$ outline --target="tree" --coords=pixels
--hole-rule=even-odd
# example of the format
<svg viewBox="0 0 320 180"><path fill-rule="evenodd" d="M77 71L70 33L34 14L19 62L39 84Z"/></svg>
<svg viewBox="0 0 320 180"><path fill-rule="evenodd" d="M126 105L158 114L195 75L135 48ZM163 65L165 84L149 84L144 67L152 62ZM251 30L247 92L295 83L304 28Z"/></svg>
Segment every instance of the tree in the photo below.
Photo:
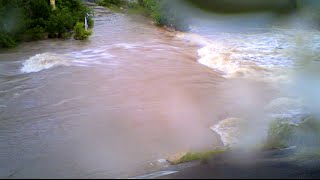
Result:
<svg viewBox="0 0 320 180"><path fill-rule="evenodd" d="M53 10L55 10L56 6L55 5L55 0L50 0L50 4Z"/></svg>

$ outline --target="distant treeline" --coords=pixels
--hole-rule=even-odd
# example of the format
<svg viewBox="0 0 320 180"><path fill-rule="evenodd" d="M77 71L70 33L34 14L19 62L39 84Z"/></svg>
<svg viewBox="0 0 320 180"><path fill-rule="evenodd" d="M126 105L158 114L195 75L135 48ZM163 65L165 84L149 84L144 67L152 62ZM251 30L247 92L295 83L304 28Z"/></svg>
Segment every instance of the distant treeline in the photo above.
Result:
<svg viewBox="0 0 320 180"><path fill-rule="evenodd" d="M19 42L24 41L38 40L46 38L65 38L70 37L77 23L84 22L86 16L91 14L91 10L84 5L83 1L79 0L56 0L56 7L54 10L50 5L50 0L0 0L0 47L4 48L13 47ZM88 21L90 26L94 25L89 15Z"/></svg>

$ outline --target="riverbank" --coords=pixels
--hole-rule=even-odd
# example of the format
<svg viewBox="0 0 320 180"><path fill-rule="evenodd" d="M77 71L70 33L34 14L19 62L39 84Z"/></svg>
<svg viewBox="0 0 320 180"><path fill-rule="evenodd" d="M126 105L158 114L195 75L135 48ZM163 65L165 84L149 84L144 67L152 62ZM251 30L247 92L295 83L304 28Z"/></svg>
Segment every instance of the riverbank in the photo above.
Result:
<svg viewBox="0 0 320 180"><path fill-rule="evenodd" d="M287 179L316 178L320 176L319 170L320 160L310 159L302 161L294 158L295 149L285 149L283 150L277 150L261 152L257 154L248 154L244 153L242 154L238 152L236 154L230 153L217 156L209 160L207 164L202 164L187 168L170 175L159 177L162 179L206 179L210 178L233 179L262 179L266 178L275 179Z"/></svg>
<svg viewBox="0 0 320 180"><path fill-rule="evenodd" d="M108 8L115 12L120 12L125 13L130 15L137 14L150 18L154 23L156 25L161 27L165 27L176 30L181 31L189 31L190 29L189 23L187 21L190 17L182 11L187 11L186 7L174 1L166 0L159 1L157 0L118 0L114 1L104 0L96 0L95 3ZM179 8L179 11L176 9Z"/></svg>

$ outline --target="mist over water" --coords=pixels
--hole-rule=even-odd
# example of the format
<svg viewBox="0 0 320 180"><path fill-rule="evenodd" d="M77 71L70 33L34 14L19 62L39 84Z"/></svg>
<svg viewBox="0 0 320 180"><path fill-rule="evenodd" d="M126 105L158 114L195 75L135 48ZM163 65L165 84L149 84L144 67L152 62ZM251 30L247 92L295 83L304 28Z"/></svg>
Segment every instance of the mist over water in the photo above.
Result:
<svg viewBox="0 0 320 180"><path fill-rule="evenodd" d="M319 57L317 52L320 48L320 33L315 27L316 22L311 20L310 15L314 9L306 13L309 10L303 9L302 11L291 15L282 17L271 13L241 14L234 16L205 13L198 11L194 11L192 30L192 34L183 34L178 37L198 45L198 62L203 65L213 69L227 79L241 79L247 81L264 82L264 86L271 87L271 91L266 93L273 97L262 103L262 106L256 106L261 103L258 97L266 92L260 91L256 91L257 87L257 83L244 83L235 89L230 91L226 91L225 95L229 97L236 96L243 106L240 111L240 116L230 116L210 128L220 135L224 144L231 146L237 146L247 149L258 147L266 140L267 134L270 124L275 121L282 121L291 124L298 125L303 122L305 118L318 111L308 106L315 104L318 94L310 89L317 89L316 75L310 76L310 67L317 69L317 61Z"/></svg>

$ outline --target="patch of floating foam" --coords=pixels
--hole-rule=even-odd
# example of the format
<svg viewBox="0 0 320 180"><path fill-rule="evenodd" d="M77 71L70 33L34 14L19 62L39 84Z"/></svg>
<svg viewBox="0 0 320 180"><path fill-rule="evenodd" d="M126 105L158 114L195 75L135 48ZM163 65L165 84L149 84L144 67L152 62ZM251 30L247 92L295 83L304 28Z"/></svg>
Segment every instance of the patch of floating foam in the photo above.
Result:
<svg viewBox="0 0 320 180"><path fill-rule="evenodd" d="M123 43L119 43L115 45L117 47L127 49L133 49L137 47L139 45L135 44Z"/></svg>
<svg viewBox="0 0 320 180"><path fill-rule="evenodd" d="M223 76L227 78L245 78L263 80L274 82L290 83L287 70L293 65L293 60L291 56L288 52L290 47L286 41L289 36L281 34L281 32L274 33L263 33L250 35L241 33L237 34L231 34L225 33L219 34L215 34L208 39L208 38L195 34L189 33L178 33L176 37L182 39L192 44L196 44L202 48L198 50L198 55L199 57L198 62L219 72L222 72Z"/></svg>
<svg viewBox="0 0 320 180"><path fill-rule="evenodd" d="M224 49L222 45L219 48L219 45L208 45L198 50L198 56L201 58L197 61L201 64L206 66L223 72L227 74L229 74L232 72L233 72L238 69L238 65L232 62L230 58L230 56L231 54L226 51L222 50Z"/></svg>
<svg viewBox="0 0 320 180"><path fill-rule="evenodd" d="M277 81L281 74L279 76L279 69L258 65L257 63L249 60L243 60L243 57L239 55L238 50L231 48L219 43L214 43L216 44L211 44L204 47L198 50L198 55L199 57L198 62L201 64L216 70L222 73L224 77L229 78L241 78L256 79L273 81ZM281 76L281 79L285 79L285 77Z"/></svg>
<svg viewBox="0 0 320 180"><path fill-rule="evenodd" d="M179 39L187 41L187 42L192 44L195 45L202 46L206 46L210 44L210 40L209 40L202 36L196 34L188 33L179 33L175 36Z"/></svg>
<svg viewBox="0 0 320 180"><path fill-rule="evenodd" d="M105 50L103 49L96 49L92 51L92 53L96 53L96 54L105 52Z"/></svg>
<svg viewBox="0 0 320 180"><path fill-rule="evenodd" d="M43 70L48 69L59 66L66 66L70 65L71 62L65 57L61 55L53 53L44 53L42 54L38 54L32 57L31 57L23 63L23 67L21 68L21 72L26 73L38 72Z"/></svg>

